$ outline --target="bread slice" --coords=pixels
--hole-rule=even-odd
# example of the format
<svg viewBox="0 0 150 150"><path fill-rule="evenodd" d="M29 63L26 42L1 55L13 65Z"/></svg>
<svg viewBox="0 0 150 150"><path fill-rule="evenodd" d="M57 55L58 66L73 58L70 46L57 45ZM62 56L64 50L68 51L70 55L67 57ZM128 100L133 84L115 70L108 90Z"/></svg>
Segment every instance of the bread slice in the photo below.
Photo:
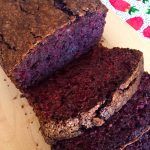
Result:
<svg viewBox="0 0 150 150"><path fill-rule="evenodd" d="M67 140L60 141L58 142L54 145L53 146L52 150L149 150L150 148L150 74L146 73L144 73L139 87L137 92L135 94L128 102L120 111L116 113L106 122L104 126L91 129L86 131L83 135Z"/></svg>
<svg viewBox="0 0 150 150"><path fill-rule="evenodd" d="M104 124L106 120L122 107L131 97L136 91L140 81L141 75L143 72L143 56L141 52L136 50L122 49L118 48L114 48L110 50L106 48L96 46L87 54L83 56L78 60L73 62L64 69L57 73L52 77L46 80L42 83L37 86L31 87L25 90L24 92L29 102L33 108L36 114L39 119L41 126L41 130L45 138L45 140L49 143L54 140L60 140L77 136L85 132L83 131L94 126L100 126Z"/></svg>
<svg viewBox="0 0 150 150"><path fill-rule="evenodd" d="M0 3L0 64L9 77L13 80L15 84L21 88L25 88L32 85L36 84L53 73L80 56L85 53L94 45L98 42L102 35L107 11L106 7L98 0L77 1L71 0L26 0L28 1L22 0L13 1L11 0L1 0Z"/></svg>

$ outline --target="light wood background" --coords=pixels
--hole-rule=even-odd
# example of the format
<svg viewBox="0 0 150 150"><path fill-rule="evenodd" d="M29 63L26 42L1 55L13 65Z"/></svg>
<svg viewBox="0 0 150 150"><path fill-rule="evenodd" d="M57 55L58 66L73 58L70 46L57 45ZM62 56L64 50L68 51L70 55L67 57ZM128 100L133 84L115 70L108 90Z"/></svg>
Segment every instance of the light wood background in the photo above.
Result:
<svg viewBox="0 0 150 150"><path fill-rule="evenodd" d="M0 67L0 150L50 150L50 146L45 143L43 138L39 130L39 126L38 119L36 118L34 113L32 109L28 104L25 98L20 98L20 93L10 81ZM104 42L103 44L108 47L118 46L123 47L128 47L138 49L142 51L143 51L145 60L145 70L149 71L150 73L150 40L143 39L143 38L139 36L137 32L128 25L123 22L120 18L113 13L109 11L107 18L107 23L105 29L105 31L103 37ZM3 80L6 79L6 81Z"/></svg>

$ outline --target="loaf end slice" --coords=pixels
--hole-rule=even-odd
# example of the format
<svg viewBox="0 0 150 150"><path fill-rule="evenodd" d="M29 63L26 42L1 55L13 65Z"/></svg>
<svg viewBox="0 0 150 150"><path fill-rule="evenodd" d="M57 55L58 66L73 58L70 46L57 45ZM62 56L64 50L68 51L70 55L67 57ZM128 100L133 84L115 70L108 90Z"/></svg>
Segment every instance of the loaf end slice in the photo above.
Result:
<svg viewBox="0 0 150 150"><path fill-rule="evenodd" d="M53 145L52 150L82 150L111 150L109 149L116 150L149 150L150 148L150 94L150 76L148 73L144 73L142 77L140 85L137 92L134 95L123 108L108 120L104 126L90 129L86 131L83 135L67 140L60 141Z"/></svg>

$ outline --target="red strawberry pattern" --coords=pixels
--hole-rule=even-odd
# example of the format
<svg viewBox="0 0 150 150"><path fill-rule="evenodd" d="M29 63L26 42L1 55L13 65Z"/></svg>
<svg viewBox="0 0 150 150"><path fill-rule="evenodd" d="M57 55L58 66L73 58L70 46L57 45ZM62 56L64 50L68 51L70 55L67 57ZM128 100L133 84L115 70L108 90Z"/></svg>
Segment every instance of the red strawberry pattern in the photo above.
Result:
<svg viewBox="0 0 150 150"><path fill-rule="evenodd" d="M150 26L148 26L148 27L144 29L143 34L145 37L150 38Z"/></svg>
<svg viewBox="0 0 150 150"><path fill-rule="evenodd" d="M124 12L130 9L130 7L131 7L129 3L123 0L109 0L112 6L116 8L114 9L116 9L120 11L124 11Z"/></svg>
<svg viewBox="0 0 150 150"><path fill-rule="evenodd" d="M109 0L109 1L114 8L120 11L127 12L131 15L133 13L137 11L140 11L134 6L132 6L127 2L123 0Z"/></svg>
<svg viewBox="0 0 150 150"><path fill-rule="evenodd" d="M135 17L128 19L126 22L130 25L136 30L138 30L142 27L143 23L143 18L139 17Z"/></svg>
<svg viewBox="0 0 150 150"><path fill-rule="evenodd" d="M101 0L103 4L105 4L108 9L112 9L114 11L131 26L142 35L142 36L150 39L150 0Z"/></svg>

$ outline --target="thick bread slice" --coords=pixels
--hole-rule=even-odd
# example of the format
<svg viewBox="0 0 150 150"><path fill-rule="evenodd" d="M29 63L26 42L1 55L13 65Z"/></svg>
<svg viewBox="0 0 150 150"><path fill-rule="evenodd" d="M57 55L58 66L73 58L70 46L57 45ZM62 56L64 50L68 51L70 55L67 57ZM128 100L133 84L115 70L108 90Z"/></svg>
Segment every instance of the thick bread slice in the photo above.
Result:
<svg viewBox="0 0 150 150"><path fill-rule="evenodd" d="M149 150L150 148L150 74L146 73L144 73L142 77L140 85L137 92L134 95L128 102L120 111L116 113L106 122L104 126L90 129L91 130L86 130L84 134L74 138L67 140L60 141L55 144L52 149L55 150L109 150Z"/></svg>
<svg viewBox="0 0 150 150"><path fill-rule="evenodd" d="M140 81L141 75L143 72L143 56L140 51L134 50L115 48L111 50L103 47L94 47L90 52L71 64L61 71L56 73L54 76L46 80L42 83L37 86L31 87L24 91L24 92L27 97L29 102L33 107L35 112L39 119L41 126L41 130L47 142L49 143L54 140L58 140L65 139L77 136L85 132L85 130L94 126L100 126L105 123L105 121L122 107L131 97L136 91Z"/></svg>

